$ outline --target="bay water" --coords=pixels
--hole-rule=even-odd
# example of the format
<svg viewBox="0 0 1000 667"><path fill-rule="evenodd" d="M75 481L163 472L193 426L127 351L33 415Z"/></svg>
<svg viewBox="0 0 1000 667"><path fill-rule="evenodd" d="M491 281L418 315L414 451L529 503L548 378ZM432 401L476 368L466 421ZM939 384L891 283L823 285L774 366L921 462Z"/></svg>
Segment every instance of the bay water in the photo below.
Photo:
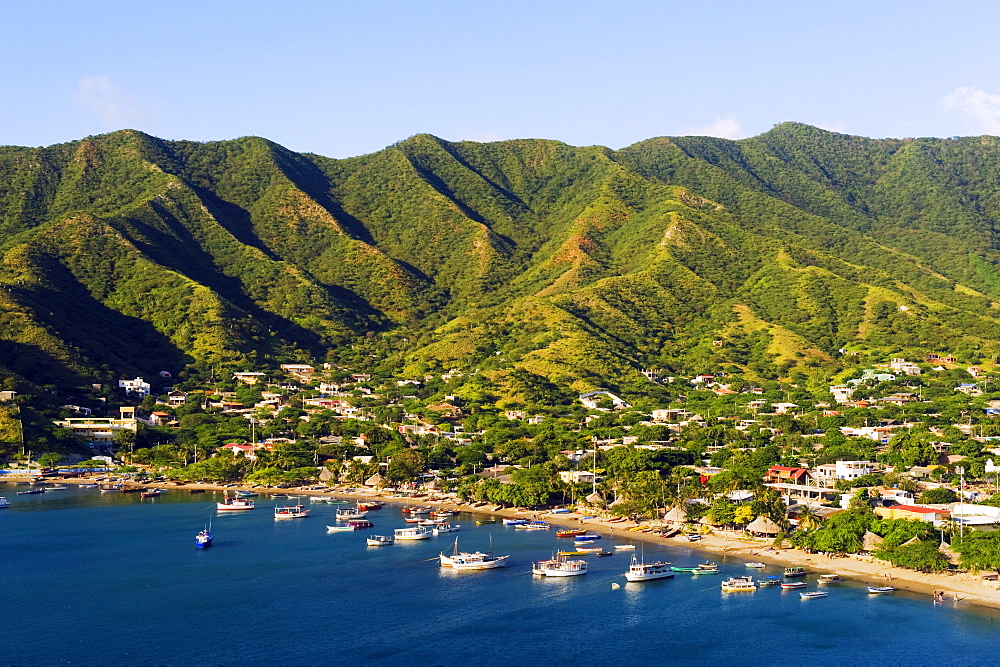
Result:
<svg viewBox="0 0 1000 667"><path fill-rule="evenodd" d="M633 553L683 566L697 565L706 555L684 546L650 545L606 558L588 557L591 571L584 576L556 580L531 575L530 564L569 544L550 531L520 531L497 524L477 526L472 513L453 518L462 531L423 541L367 548L364 538L406 526L398 506L370 513L375 529L328 534L336 506L311 503L309 519L274 521L272 507L294 501L261 497L254 512L215 513L216 495L171 491L156 499L77 488L30 496L14 495L20 487L0 484L12 507L0 511L0 565L2 569L0 664L337 664L502 665L628 662L721 665L749 663L834 665L891 662L996 664L997 612L904 593L871 597L860 583L844 582L827 588L828 598L802 600L797 592L765 587L753 593L720 593L721 579L734 575L781 575L780 567L749 571L742 560L719 560L721 575L695 577L685 573L664 580L628 585L622 576ZM511 554L506 569L460 573L438 567L437 554L451 551L455 536L463 550L487 550L491 537L497 554ZM196 550L193 537L211 521L214 547ZM600 541L606 548L629 541L623 536ZM817 590L815 573L806 590Z"/></svg>

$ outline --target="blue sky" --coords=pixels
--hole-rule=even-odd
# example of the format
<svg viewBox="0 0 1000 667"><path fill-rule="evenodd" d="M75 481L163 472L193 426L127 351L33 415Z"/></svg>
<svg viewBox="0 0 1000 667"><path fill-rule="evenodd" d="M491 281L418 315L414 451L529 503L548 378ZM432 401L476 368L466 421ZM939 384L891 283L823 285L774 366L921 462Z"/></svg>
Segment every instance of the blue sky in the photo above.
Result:
<svg viewBox="0 0 1000 667"><path fill-rule="evenodd" d="M371 152L423 131L452 140L489 140L536 137L617 148L654 136L699 134L739 138L760 134L782 121L799 121L841 132L876 137L1000 134L1000 39L996 38L1000 2L756 2L535 1L283 2L204 0L197 2L0 0L0 145L49 145L131 126L166 139L217 140L258 134L294 149L340 158Z"/></svg>

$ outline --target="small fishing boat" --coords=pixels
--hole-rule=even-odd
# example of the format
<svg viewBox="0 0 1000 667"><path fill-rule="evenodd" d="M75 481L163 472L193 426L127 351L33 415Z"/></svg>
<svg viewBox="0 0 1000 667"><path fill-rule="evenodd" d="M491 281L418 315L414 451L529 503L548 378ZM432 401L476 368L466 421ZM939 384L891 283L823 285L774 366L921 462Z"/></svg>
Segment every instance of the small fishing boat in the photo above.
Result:
<svg viewBox="0 0 1000 667"><path fill-rule="evenodd" d="M205 489L189 489L186 491L190 494L200 494L205 493ZM104 492L105 490L102 486L100 491Z"/></svg>
<svg viewBox="0 0 1000 667"><path fill-rule="evenodd" d="M34 495L46 493L44 488L35 488L28 491L21 491L17 492L17 495Z"/></svg>
<svg viewBox="0 0 1000 667"><path fill-rule="evenodd" d="M578 530L567 530L559 531L555 534L557 538L569 538L583 535L588 531L585 529L580 529Z"/></svg>
<svg viewBox="0 0 1000 667"><path fill-rule="evenodd" d="M691 534L686 536L686 539L690 542L700 541L701 540L701 536L697 534Z"/></svg>
<svg viewBox="0 0 1000 667"><path fill-rule="evenodd" d="M578 552L587 553L599 553L603 551L603 548L599 546L577 546L576 549Z"/></svg>
<svg viewBox="0 0 1000 667"><path fill-rule="evenodd" d="M547 530L551 528L551 525L545 521L531 521L515 525L515 529L538 530Z"/></svg>
<svg viewBox="0 0 1000 667"><path fill-rule="evenodd" d="M757 590L757 585L751 576L743 576L741 577L733 577L722 582L721 589L724 592L753 592Z"/></svg>
<svg viewBox="0 0 1000 667"><path fill-rule="evenodd" d="M436 518L448 518L456 515L456 512L452 511L440 510L430 511L430 516Z"/></svg>
<svg viewBox="0 0 1000 667"><path fill-rule="evenodd" d="M510 526L516 526L528 523L526 519L515 518L507 518L502 521L503 525ZM486 520L484 521L477 521L477 524L495 523L495 520Z"/></svg>
<svg viewBox="0 0 1000 667"><path fill-rule="evenodd" d="M259 495L256 491L246 491L238 490L234 492L237 496L246 498L249 497L255 497Z"/></svg>
<svg viewBox="0 0 1000 667"><path fill-rule="evenodd" d="M693 573L701 569L697 567L682 567L676 566L678 567L671 567L671 570L675 572L686 572Z"/></svg>
<svg viewBox="0 0 1000 667"><path fill-rule="evenodd" d="M620 584L613 582L611 585L612 590L619 590L620 588Z"/></svg>
<svg viewBox="0 0 1000 667"><path fill-rule="evenodd" d="M366 518L366 512L354 507L347 507L347 508L336 509L336 520L340 521L357 520Z"/></svg>
<svg viewBox="0 0 1000 667"><path fill-rule="evenodd" d="M815 591L811 592L800 592L799 594L802 599L809 599L826 597L830 594L825 591Z"/></svg>
<svg viewBox="0 0 1000 667"><path fill-rule="evenodd" d="M881 587L867 587L868 593L871 594L875 594L892 593L897 589L891 586L883 586Z"/></svg>
<svg viewBox="0 0 1000 667"><path fill-rule="evenodd" d="M841 581L841 577L837 574L824 574L819 577L817 584L831 584L836 583Z"/></svg>
<svg viewBox="0 0 1000 667"><path fill-rule="evenodd" d="M565 557L557 555L555 558L537 562L532 564L532 573L537 575L551 577L566 577L582 575L587 573L589 565L586 560L570 560Z"/></svg>
<svg viewBox="0 0 1000 667"><path fill-rule="evenodd" d="M760 586L775 586L781 584L783 580L781 577L773 576L769 576L759 581Z"/></svg>
<svg viewBox="0 0 1000 667"><path fill-rule="evenodd" d="M440 554L440 562L443 567L449 566L453 569L459 571L466 571L492 569L504 567L510 555L500 556L494 555L493 551L492 536L488 553L481 552L469 553L458 551L458 540L456 539L453 553L450 557Z"/></svg>
<svg viewBox="0 0 1000 667"><path fill-rule="evenodd" d="M606 550L602 550L595 553L599 557L604 557L613 556L615 552L607 550Z"/></svg>
<svg viewBox="0 0 1000 667"><path fill-rule="evenodd" d="M557 555L562 556L580 556L587 555L589 552L578 550L562 550L557 552Z"/></svg>
<svg viewBox="0 0 1000 667"><path fill-rule="evenodd" d="M366 544L369 546L384 546L393 544L395 540L393 536L370 535L366 540Z"/></svg>
<svg viewBox="0 0 1000 667"><path fill-rule="evenodd" d="M218 511L248 511L255 509L255 501L246 498L242 498L225 493L222 501L216 504Z"/></svg>
<svg viewBox="0 0 1000 667"><path fill-rule="evenodd" d="M633 550L636 548L634 544L617 544L613 546L617 550Z"/></svg>
<svg viewBox="0 0 1000 667"><path fill-rule="evenodd" d="M98 488L98 484L78 484L79 489L80 488Z"/></svg>
<svg viewBox="0 0 1000 667"><path fill-rule="evenodd" d="M394 536L397 541L408 541L428 539L433 535L433 527L416 526L412 527L394 529Z"/></svg>
<svg viewBox="0 0 1000 667"><path fill-rule="evenodd" d="M766 567L766 564L761 562L749 562L744 565L749 568L762 568Z"/></svg>
<svg viewBox="0 0 1000 667"><path fill-rule="evenodd" d="M646 563L633 555L629 570L624 575L628 582L640 582L673 577L674 573L671 569L668 562L659 561L651 563Z"/></svg>
<svg viewBox="0 0 1000 667"><path fill-rule="evenodd" d="M274 509L274 516L275 520L283 519L306 518L309 516L310 510L306 509L303 505L299 504L300 505L288 506L276 506Z"/></svg>
<svg viewBox="0 0 1000 667"><path fill-rule="evenodd" d="M358 502L357 505L358 509L364 511L373 511L382 509L384 507L384 503L381 501L369 501L365 502ZM328 501L332 501L332 499L328 499Z"/></svg>
<svg viewBox="0 0 1000 667"><path fill-rule="evenodd" d="M214 539L212 534L207 528L201 531L196 535L195 544L196 548L203 549L212 546L213 540Z"/></svg>
<svg viewBox="0 0 1000 667"><path fill-rule="evenodd" d="M348 521L342 524L332 526L327 525L328 532L353 531L371 528L375 525L366 519L356 520Z"/></svg>
<svg viewBox="0 0 1000 667"><path fill-rule="evenodd" d="M711 571L718 572L718 567L716 563L707 561L698 565L698 568L702 573Z"/></svg>
<svg viewBox="0 0 1000 667"><path fill-rule="evenodd" d="M453 525L446 521L432 527L432 531L435 536L440 535L445 533L456 532L460 530L460 524Z"/></svg>
<svg viewBox="0 0 1000 667"><path fill-rule="evenodd" d="M141 492L141 498L154 498L164 494L166 492L161 489L149 489Z"/></svg>
<svg viewBox="0 0 1000 667"><path fill-rule="evenodd" d="M805 577L807 573L803 567L794 566L796 567L786 567L783 574L785 578Z"/></svg>
<svg viewBox="0 0 1000 667"><path fill-rule="evenodd" d="M709 575L715 575L719 574L719 569L703 569L699 567L691 571L692 576Z"/></svg>
<svg viewBox="0 0 1000 667"><path fill-rule="evenodd" d="M585 543L602 539L601 538L601 535L585 533L574 537L574 543Z"/></svg>
<svg viewBox="0 0 1000 667"><path fill-rule="evenodd" d="M10 507L11 504L9 500L4 497L0 497L0 508L3 508Z"/></svg>
<svg viewBox="0 0 1000 667"><path fill-rule="evenodd" d="M479 525L495 524L496 523L495 519L485 519L483 520L476 520L476 524ZM504 522L505 525L509 525L506 519Z"/></svg>
<svg viewBox="0 0 1000 667"><path fill-rule="evenodd" d="M797 589L806 587L808 585L804 582L781 582L780 586L783 589Z"/></svg>

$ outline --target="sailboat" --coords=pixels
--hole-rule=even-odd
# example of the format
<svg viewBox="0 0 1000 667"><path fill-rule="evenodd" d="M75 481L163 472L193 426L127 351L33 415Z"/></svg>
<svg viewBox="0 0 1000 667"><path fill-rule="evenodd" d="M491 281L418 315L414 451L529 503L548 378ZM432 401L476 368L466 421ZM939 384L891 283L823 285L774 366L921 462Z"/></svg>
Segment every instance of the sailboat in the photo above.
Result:
<svg viewBox="0 0 1000 667"><path fill-rule="evenodd" d="M462 571L469 570L480 570L504 567L510 555L500 556L494 555L493 551L492 536L490 536L490 550L486 553L479 552L473 553L458 552L458 541L456 537L453 555L448 557L440 553L440 561L442 566Z"/></svg>

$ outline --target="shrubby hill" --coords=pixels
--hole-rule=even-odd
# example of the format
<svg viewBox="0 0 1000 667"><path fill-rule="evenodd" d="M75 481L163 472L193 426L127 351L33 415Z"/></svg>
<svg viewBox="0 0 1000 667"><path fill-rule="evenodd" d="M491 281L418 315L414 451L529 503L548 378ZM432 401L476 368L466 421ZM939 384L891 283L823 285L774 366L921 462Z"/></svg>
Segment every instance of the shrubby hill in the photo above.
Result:
<svg viewBox="0 0 1000 667"><path fill-rule="evenodd" d="M517 391L518 382L591 387L639 388L644 367L670 374L736 369L750 379L801 377L819 384L842 368L842 349L882 356L948 351L969 362L993 361L1000 313L1000 248L996 233L1000 196L1000 155L995 138L872 140L786 123L761 136L739 141L697 137L651 139L618 151L540 140L453 143L422 134L373 154L342 160L295 153L259 137L208 143L162 140L130 130L45 148L0 147L0 365L37 382L82 382L116 375L251 365L267 360L344 359L361 349L369 363L404 375L451 368L481 368Z"/></svg>

